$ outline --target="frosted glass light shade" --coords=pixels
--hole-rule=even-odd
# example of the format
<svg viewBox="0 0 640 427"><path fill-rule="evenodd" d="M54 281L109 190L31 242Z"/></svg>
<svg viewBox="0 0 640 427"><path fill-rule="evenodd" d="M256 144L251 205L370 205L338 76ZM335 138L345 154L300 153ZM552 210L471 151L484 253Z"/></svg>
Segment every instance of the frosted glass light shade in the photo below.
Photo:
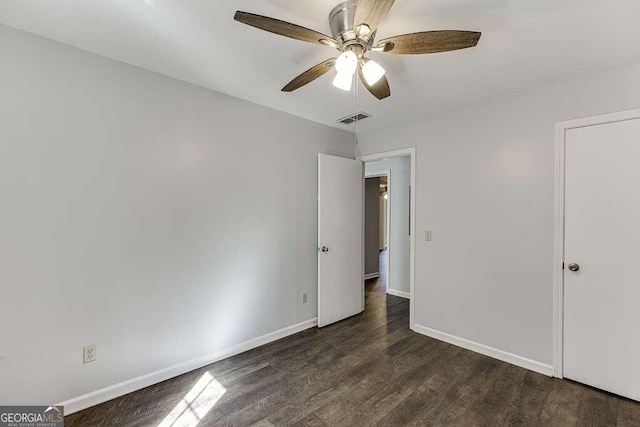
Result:
<svg viewBox="0 0 640 427"><path fill-rule="evenodd" d="M366 81L369 86L373 86L385 75L385 71L379 64L372 60L368 60L362 69L362 72Z"/></svg>
<svg viewBox="0 0 640 427"><path fill-rule="evenodd" d="M348 74L353 75L357 69L358 61L357 57L355 53L351 51L345 51L337 58L335 66L336 70L339 74Z"/></svg>
<svg viewBox="0 0 640 427"><path fill-rule="evenodd" d="M345 91L350 91L352 86L353 80L353 74L341 72L338 72L333 80L333 84L335 87Z"/></svg>

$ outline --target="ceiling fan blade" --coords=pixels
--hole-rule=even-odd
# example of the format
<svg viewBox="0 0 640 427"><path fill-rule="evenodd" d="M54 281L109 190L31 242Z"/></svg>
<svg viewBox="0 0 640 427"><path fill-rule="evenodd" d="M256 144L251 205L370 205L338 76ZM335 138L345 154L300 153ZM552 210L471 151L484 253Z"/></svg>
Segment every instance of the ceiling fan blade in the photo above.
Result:
<svg viewBox="0 0 640 427"><path fill-rule="evenodd" d="M234 16L234 20L256 28L287 37L312 43L318 43L336 47L337 43L333 38L324 34L290 23L272 18L241 11L237 11Z"/></svg>
<svg viewBox="0 0 640 427"><path fill-rule="evenodd" d="M431 31L408 34L391 37L380 41L376 47L375 50L393 54L424 54L451 51L468 48L476 46L481 36L481 32L448 30L442 31Z"/></svg>
<svg viewBox="0 0 640 427"><path fill-rule="evenodd" d="M363 60L358 68L358 72L360 79L369 92L379 100L385 99L391 95L389 84L386 76L382 76L378 82L377 81L375 85L371 86L368 84L364 76L362 69L364 65L368 60L364 59Z"/></svg>
<svg viewBox="0 0 640 427"><path fill-rule="evenodd" d="M354 24L357 29L360 25L366 24L370 30L369 32L374 32L394 4L395 0L358 0L355 15Z"/></svg>
<svg viewBox="0 0 640 427"><path fill-rule="evenodd" d="M282 90L284 92L291 92L311 82L320 77L332 69L335 64L336 60L334 57L321 63L311 68L295 78L285 86Z"/></svg>

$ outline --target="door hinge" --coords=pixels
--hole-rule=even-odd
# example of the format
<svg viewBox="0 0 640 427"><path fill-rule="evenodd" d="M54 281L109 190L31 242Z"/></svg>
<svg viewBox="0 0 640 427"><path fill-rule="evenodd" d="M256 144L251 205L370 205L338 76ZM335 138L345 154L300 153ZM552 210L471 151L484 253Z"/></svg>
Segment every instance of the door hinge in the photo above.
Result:
<svg viewBox="0 0 640 427"><path fill-rule="evenodd" d="M562 266L562 270L566 269L565 268L565 264L563 261Z"/></svg>

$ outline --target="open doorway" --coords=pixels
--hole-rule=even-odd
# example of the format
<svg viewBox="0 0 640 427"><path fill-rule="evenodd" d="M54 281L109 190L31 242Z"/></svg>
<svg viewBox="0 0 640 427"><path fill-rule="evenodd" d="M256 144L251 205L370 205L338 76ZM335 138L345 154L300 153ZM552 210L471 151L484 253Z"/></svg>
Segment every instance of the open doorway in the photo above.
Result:
<svg viewBox="0 0 640 427"><path fill-rule="evenodd" d="M365 164L365 247L364 256L366 287L382 286L387 294L410 300L409 308L410 326L413 330L413 321L414 303L413 299L415 262L414 258L415 198L415 147L401 150L359 157Z"/></svg>
<svg viewBox="0 0 640 427"><path fill-rule="evenodd" d="M389 250L389 221L390 217L389 192L390 171L385 171L365 174L365 246L364 253L365 281L375 281L384 288L388 294L389 288Z"/></svg>
<svg viewBox="0 0 640 427"><path fill-rule="evenodd" d="M415 147L396 151L364 156L355 160L322 154L318 155L318 327L323 327L355 315L365 310L368 302L384 302L387 306L408 307L409 327L414 328L415 253L414 249L415 209ZM379 205L381 196L387 202L386 229L387 241L380 246L378 239L373 239L374 247L382 257L377 264L377 278L384 274L385 285L378 287L371 293L365 283L365 200L366 174L379 179L370 187L374 203Z"/></svg>

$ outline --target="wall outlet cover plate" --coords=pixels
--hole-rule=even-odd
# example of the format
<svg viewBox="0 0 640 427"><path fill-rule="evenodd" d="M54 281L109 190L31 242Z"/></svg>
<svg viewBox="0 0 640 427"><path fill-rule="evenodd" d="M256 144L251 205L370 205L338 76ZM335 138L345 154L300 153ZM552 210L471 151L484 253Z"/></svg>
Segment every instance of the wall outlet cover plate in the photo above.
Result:
<svg viewBox="0 0 640 427"><path fill-rule="evenodd" d="M97 358L97 349L95 344L89 346L87 346L83 348L83 362L84 364L93 362L98 359Z"/></svg>

